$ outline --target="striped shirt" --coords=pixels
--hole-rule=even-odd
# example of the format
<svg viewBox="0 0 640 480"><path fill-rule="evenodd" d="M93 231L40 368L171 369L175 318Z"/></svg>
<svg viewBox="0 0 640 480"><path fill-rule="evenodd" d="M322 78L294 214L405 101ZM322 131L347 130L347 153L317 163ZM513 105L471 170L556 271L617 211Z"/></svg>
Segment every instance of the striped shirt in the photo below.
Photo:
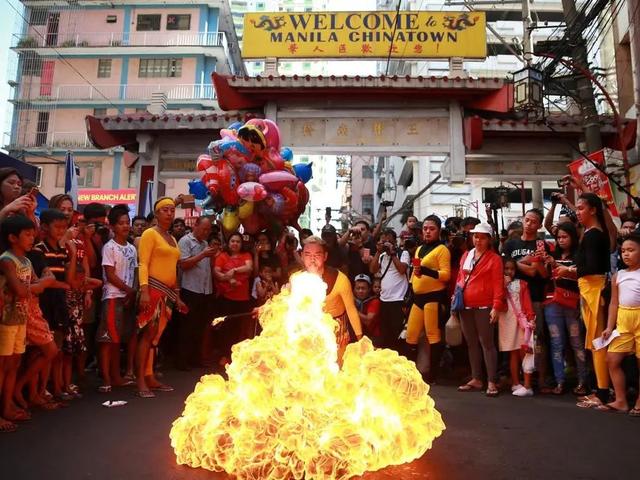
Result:
<svg viewBox="0 0 640 480"><path fill-rule="evenodd" d="M60 247L57 245L53 248L48 242L44 241L39 243L34 246L33 251L36 255L40 252L41 256L42 262L34 261L34 258L30 257L33 263L37 275L41 277L43 268L48 268L58 281L65 282L65 275L66 265L69 261L69 255L66 247Z"/></svg>

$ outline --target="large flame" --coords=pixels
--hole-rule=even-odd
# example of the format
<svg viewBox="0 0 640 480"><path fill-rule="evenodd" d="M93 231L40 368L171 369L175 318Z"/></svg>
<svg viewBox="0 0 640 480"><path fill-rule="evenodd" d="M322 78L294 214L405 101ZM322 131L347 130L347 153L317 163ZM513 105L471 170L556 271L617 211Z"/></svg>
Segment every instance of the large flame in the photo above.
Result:
<svg viewBox="0 0 640 480"><path fill-rule="evenodd" d="M217 375L203 376L192 394L187 398L184 413L174 423L170 433L171 443L180 464L226 472L240 479L345 479L387 466L409 462L423 455L445 428L444 424L415 365L392 350L375 350L367 337L347 347L342 370L337 364L336 321L322 311L326 286L318 276L301 272L292 278L291 291L284 291L264 307L260 320L263 330L260 336L240 343L233 347L232 362L227 368L228 381Z"/></svg>

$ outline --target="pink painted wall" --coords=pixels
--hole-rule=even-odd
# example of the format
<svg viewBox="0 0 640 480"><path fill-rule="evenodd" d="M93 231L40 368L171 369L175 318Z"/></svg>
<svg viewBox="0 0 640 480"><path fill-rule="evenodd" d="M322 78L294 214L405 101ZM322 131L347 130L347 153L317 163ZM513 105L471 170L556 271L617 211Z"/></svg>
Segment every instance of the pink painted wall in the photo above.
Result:
<svg viewBox="0 0 640 480"><path fill-rule="evenodd" d="M94 85L104 85L119 84L122 65L122 58L104 57L107 58L112 58L111 67L111 76L108 78L98 78L98 58L87 59L69 58L68 62ZM76 84L81 85L86 85L86 81L81 78L67 63L57 60L54 71L54 85L72 85Z"/></svg>
<svg viewBox="0 0 640 480"><path fill-rule="evenodd" d="M182 73L181 77L176 77L164 78L160 77L150 78L138 78L140 58L132 58L129 60L128 83L131 84L145 84L143 85L154 84L170 85L179 84L190 84L194 83L193 79L196 68L196 58L182 58ZM171 55L166 56L171 58Z"/></svg>

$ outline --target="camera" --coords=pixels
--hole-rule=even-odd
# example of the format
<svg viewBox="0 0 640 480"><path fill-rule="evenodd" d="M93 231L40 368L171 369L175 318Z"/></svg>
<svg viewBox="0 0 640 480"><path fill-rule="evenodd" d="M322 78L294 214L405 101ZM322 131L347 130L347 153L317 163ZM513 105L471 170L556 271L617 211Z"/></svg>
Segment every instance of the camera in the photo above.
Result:
<svg viewBox="0 0 640 480"><path fill-rule="evenodd" d="M381 202L381 206L385 208L388 208L393 206L394 202L389 200L386 200Z"/></svg>
<svg viewBox="0 0 640 480"><path fill-rule="evenodd" d="M552 192L550 196L551 202L555 204L559 203L561 199L560 195L562 195L558 192Z"/></svg>

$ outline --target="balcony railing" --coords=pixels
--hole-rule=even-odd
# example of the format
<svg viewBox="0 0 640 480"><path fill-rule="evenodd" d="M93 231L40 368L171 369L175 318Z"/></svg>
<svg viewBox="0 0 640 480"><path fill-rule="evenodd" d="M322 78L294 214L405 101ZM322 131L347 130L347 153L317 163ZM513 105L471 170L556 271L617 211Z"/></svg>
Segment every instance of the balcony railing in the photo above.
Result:
<svg viewBox="0 0 640 480"><path fill-rule="evenodd" d="M18 135L18 138L11 142L10 147L15 149L34 148L51 149L55 148L66 149L91 149L95 148L88 138L85 130L81 132L29 132Z"/></svg>
<svg viewBox="0 0 640 480"><path fill-rule="evenodd" d="M209 100L215 100L216 96L214 87L210 84L165 84L108 84L102 85L72 84L54 85L49 89L43 89L41 85L31 89L27 83L19 89L16 100L47 101L133 101L137 100L150 101L153 92L166 92L168 101ZM48 95L43 95L42 91L49 91Z"/></svg>
<svg viewBox="0 0 640 480"><path fill-rule="evenodd" d="M145 46L223 46L225 41L224 32L163 32L106 32L102 33L96 32L46 34L42 37L36 34L31 35L13 34L12 47L25 49L32 48L53 48L114 47Z"/></svg>

